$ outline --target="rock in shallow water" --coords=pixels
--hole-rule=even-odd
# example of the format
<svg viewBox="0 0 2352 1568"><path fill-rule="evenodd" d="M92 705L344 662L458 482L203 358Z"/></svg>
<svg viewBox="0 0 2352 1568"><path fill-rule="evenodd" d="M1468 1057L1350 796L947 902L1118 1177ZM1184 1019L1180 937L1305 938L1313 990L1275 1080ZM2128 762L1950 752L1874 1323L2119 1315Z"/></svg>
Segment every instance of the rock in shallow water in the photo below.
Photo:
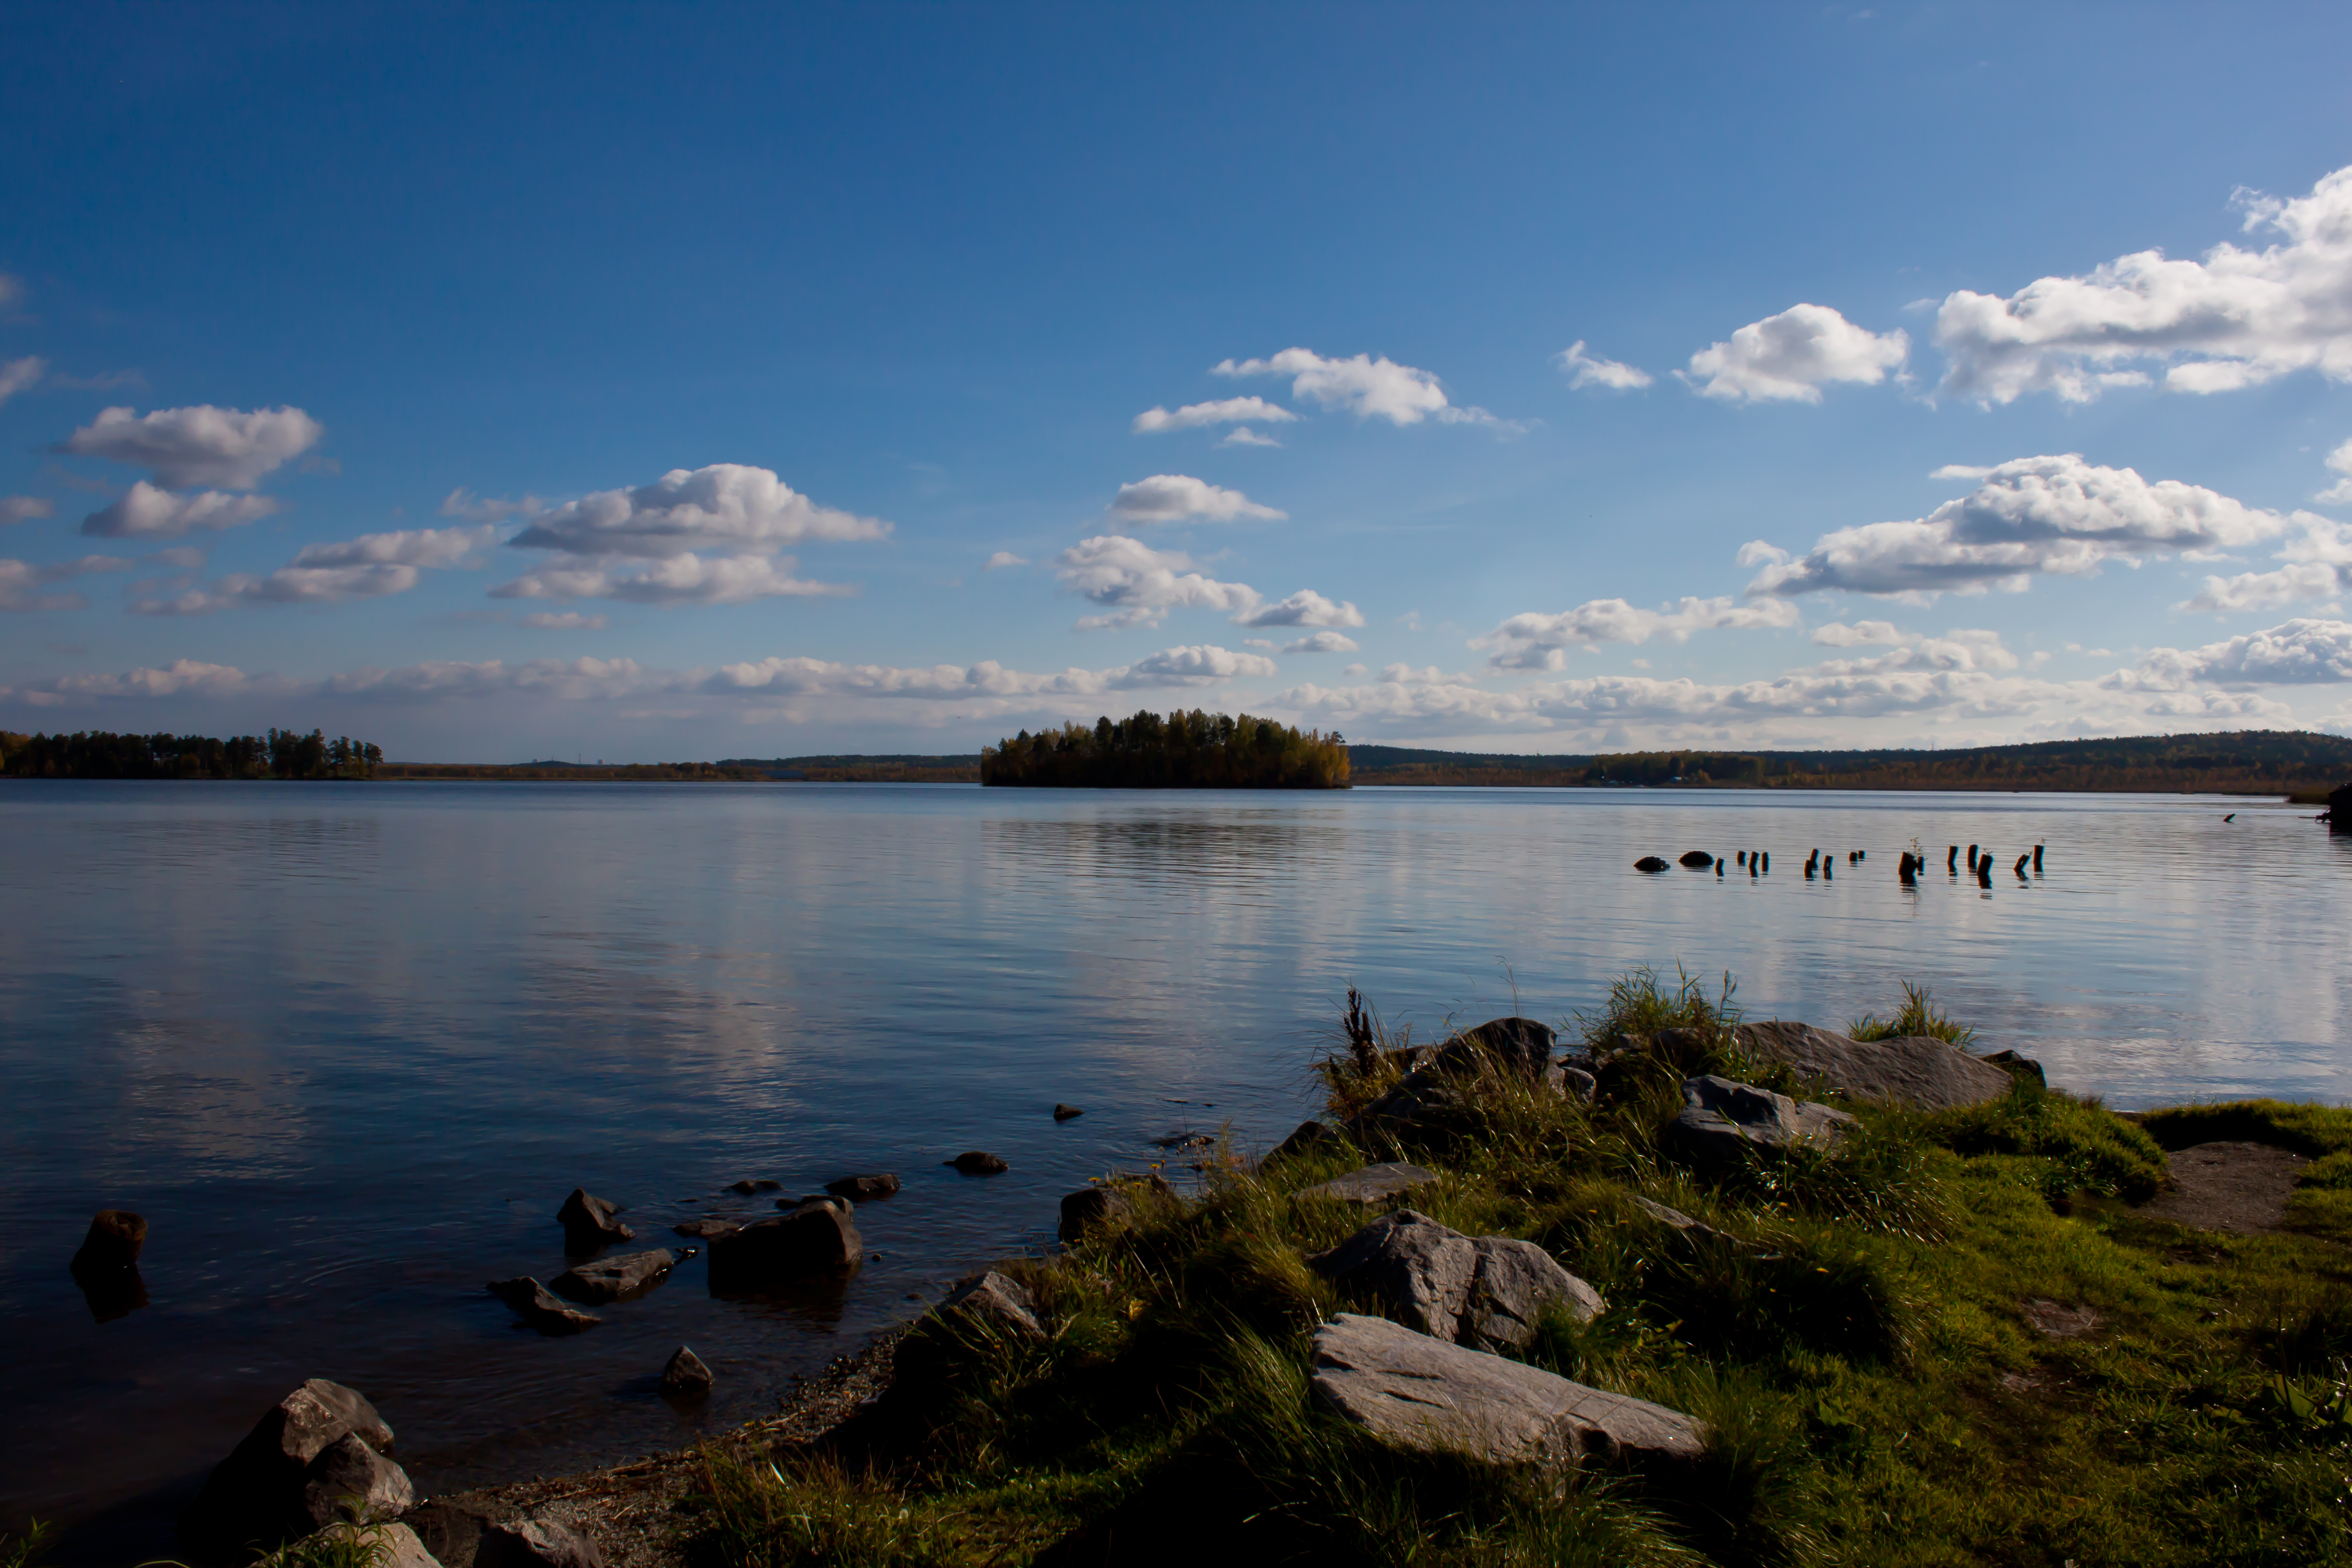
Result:
<svg viewBox="0 0 2352 1568"><path fill-rule="evenodd" d="M554 1291L576 1300L602 1303L637 1299L664 1280L678 1260L667 1248L656 1249L605 1258L571 1268L551 1283Z"/></svg>
<svg viewBox="0 0 2352 1568"><path fill-rule="evenodd" d="M574 1188L556 1215L565 1229L567 1249L576 1254L592 1251L614 1241L633 1239L635 1232L615 1217L617 1212L613 1205L586 1193L583 1188Z"/></svg>
<svg viewBox="0 0 2352 1568"><path fill-rule="evenodd" d="M1311 1390L1319 1402L1387 1444L1413 1451L1463 1453L1490 1463L1559 1471L1590 1459L1617 1458L1687 1463L1701 1456L1707 1431L1701 1422L1665 1407L1576 1384L1529 1365L1442 1342L1383 1320L1343 1313L1316 1331Z"/></svg>
<svg viewBox="0 0 2352 1568"><path fill-rule="evenodd" d="M552 1337L577 1333L602 1321L601 1318L565 1304L532 1277L521 1277L489 1283L488 1289L524 1322L544 1335Z"/></svg>
<svg viewBox="0 0 2352 1568"><path fill-rule="evenodd" d="M828 1194L860 1204L891 1196L901 1191L901 1182L894 1173L881 1173L844 1177L827 1184L825 1189Z"/></svg>
<svg viewBox="0 0 2352 1568"><path fill-rule="evenodd" d="M850 1270L864 1262L863 1243L845 1200L830 1199L804 1201L790 1213L750 1224L710 1239L710 1281L714 1290L753 1289Z"/></svg>
<svg viewBox="0 0 2352 1568"><path fill-rule="evenodd" d="M71 1262L70 1268L78 1279L133 1268L148 1235L148 1224L140 1215L125 1210L109 1209L99 1211L92 1219L83 1243Z"/></svg>
<svg viewBox="0 0 2352 1568"><path fill-rule="evenodd" d="M1063 1121L1085 1115L1082 1108L1065 1103L1056 1103L1053 1109L1053 1117L1057 1121Z"/></svg>
<svg viewBox="0 0 2352 1568"><path fill-rule="evenodd" d="M1351 1295L1376 1302L1402 1324L1435 1338L1479 1349L1517 1348L1532 1340L1537 1320L1546 1307L1559 1301L1580 1322L1590 1322L1604 1309L1601 1297L1533 1243L1507 1237L1469 1237L1414 1211L1403 1208L1374 1221L1332 1249L1308 1257L1308 1265Z"/></svg>
<svg viewBox="0 0 2352 1568"><path fill-rule="evenodd" d="M674 1397L690 1397L707 1394L712 1387L714 1379L709 1368L688 1347L681 1345L666 1364L660 1382L662 1392Z"/></svg>
<svg viewBox="0 0 2352 1568"><path fill-rule="evenodd" d="M324 1379L310 1379L272 1407L211 1475L179 1524L183 1539L200 1552L235 1551L257 1541L273 1546L334 1522L342 1492L357 1493L392 1514L405 1510L415 1500L405 1472L379 1452L392 1444L393 1432L370 1402L352 1389Z"/></svg>
<svg viewBox="0 0 2352 1568"><path fill-rule="evenodd" d="M1008 1163L995 1154L979 1151L969 1151L943 1163L968 1175L991 1175L1003 1173L1009 1169Z"/></svg>

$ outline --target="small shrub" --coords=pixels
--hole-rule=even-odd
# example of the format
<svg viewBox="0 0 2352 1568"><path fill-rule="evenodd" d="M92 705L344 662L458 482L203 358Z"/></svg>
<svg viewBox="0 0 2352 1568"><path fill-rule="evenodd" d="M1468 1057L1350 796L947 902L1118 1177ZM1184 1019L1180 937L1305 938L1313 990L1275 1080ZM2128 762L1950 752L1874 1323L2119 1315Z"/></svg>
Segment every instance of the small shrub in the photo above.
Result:
<svg viewBox="0 0 2352 1568"><path fill-rule="evenodd" d="M1939 1039L1965 1049L1971 1046L1976 1036L1972 1026L1958 1024L1932 1005L1928 989L1907 981L1902 983L1906 1004L1889 1019L1865 1014L1851 1022L1848 1034L1857 1040L1873 1041L1908 1037L1926 1037Z"/></svg>
<svg viewBox="0 0 2352 1568"><path fill-rule="evenodd" d="M1612 981L1606 1001L1595 1014L1577 1013L1576 1023L1587 1046L1597 1051L1611 1047L1620 1036L1643 1037L1666 1029L1694 1029L1710 1036L1724 1036L1738 1022L1739 1013L1734 1002L1736 982L1727 970L1723 976L1719 994L1711 999L1703 984L1677 964L1675 987L1670 992L1663 986L1657 971L1645 963Z"/></svg>

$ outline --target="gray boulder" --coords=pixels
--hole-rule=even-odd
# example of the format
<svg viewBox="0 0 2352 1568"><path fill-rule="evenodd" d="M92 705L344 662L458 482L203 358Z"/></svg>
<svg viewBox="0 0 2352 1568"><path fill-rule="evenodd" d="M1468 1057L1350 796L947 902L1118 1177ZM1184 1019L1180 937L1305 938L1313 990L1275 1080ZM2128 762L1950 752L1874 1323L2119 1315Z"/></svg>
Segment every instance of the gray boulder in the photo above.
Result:
<svg viewBox="0 0 2352 1568"><path fill-rule="evenodd" d="M1436 1173L1414 1164L1401 1163L1385 1163L1368 1165L1326 1183L1299 1190L1296 1196L1347 1203L1365 1207L1379 1206L1437 1182Z"/></svg>
<svg viewBox="0 0 2352 1568"><path fill-rule="evenodd" d="M826 1184L825 1190L830 1194L861 1204L892 1196L901 1190L901 1182L895 1173L880 1173L845 1177Z"/></svg>
<svg viewBox="0 0 2352 1568"><path fill-rule="evenodd" d="M1065 1103L1055 1103L1052 1112L1054 1119L1058 1122L1075 1119L1085 1114L1083 1108Z"/></svg>
<svg viewBox="0 0 2352 1568"><path fill-rule="evenodd" d="M1041 1340L1046 1337L1040 1318L1040 1308L1034 1294L1017 1280L991 1269L960 1281L938 1310L941 1318L982 1324L1023 1338Z"/></svg>
<svg viewBox="0 0 2352 1568"><path fill-rule="evenodd" d="M968 1151L944 1163L966 1175L982 1176L1002 1173L1010 1168L1008 1163L999 1156L990 1152L979 1151Z"/></svg>
<svg viewBox="0 0 2352 1568"><path fill-rule="evenodd" d="M1552 1302L1562 1302L1578 1321L1589 1322L1604 1309L1601 1296L1532 1243L1506 1237L1468 1237L1408 1208L1373 1221L1335 1248L1308 1257L1308 1265L1352 1296L1375 1301L1399 1322L1438 1339L1479 1349L1518 1348L1531 1341L1538 1314Z"/></svg>
<svg viewBox="0 0 2352 1568"><path fill-rule="evenodd" d="M1933 1111L1988 1103L2008 1094L2012 1079L2001 1068L1932 1037L1906 1037L1866 1042L1799 1023L1777 1021L1738 1025L1735 1031L1739 1048L1748 1058L1786 1064L1802 1077L1853 1098L1888 1101Z"/></svg>
<svg viewBox="0 0 2352 1568"><path fill-rule="evenodd" d="M602 1321L597 1316L565 1304L532 1277L520 1277L489 1283L488 1289L523 1321L542 1334L553 1337L580 1332Z"/></svg>
<svg viewBox="0 0 2352 1568"><path fill-rule="evenodd" d="M1630 1194L1633 1205L1645 1215L1684 1235L1701 1241L1728 1240L1724 1233L1678 1210L1639 1194Z"/></svg>
<svg viewBox="0 0 2352 1568"><path fill-rule="evenodd" d="M1463 1454L1497 1465L1527 1466L1555 1474L1590 1459L1686 1463L1701 1456L1707 1434L1702 1423L1665 1407L1580 1384L1529 1365L1445 1342L1381 1319L1343 1313L1316 1331L1312 1394L1326 1406L1388 1445L1413 1451Z"/></svg>
<svg viewBox="0 0 2352 1568"><path fill-rule="evenodd" d="M1665 1130L1661 1142L1696 1169L1713 1173L1744 1160L1751 1150L1779 1151L1803 1141L1833 1147L1855 1118L1818 1102L1802 1101L1712 1074L1685 1080L1685 1108Z"/></svg>
<svg viewBox="0 0 2352 1568"><path fill-rule="evenodd" d="M605 1560L593 1541L581 1530L541 1515L516 1521L486 1522L475 1545L474 1568L604 1568Z"/></svg>
<svg viewBox="0 0 2352 1568"><path fill-rule="evenodd" d="M710 1284L715 1290L752 1289L847 1271L862 1264L865 1255L861 1237L850 1215L850 1204L841 1199L807 1200L789 1213L750 1224L710 1239Z"/></svg>
<svg viewBox="0 0 2352 1568"><path fill-rule="evenodd" d="M678 1259L666 1247L610 1258L572 1268L551 1282L553 1291L576 1300L603 1303L639 1299L666 1279Z"/></svg>
<svg viewBox="0 0 2352 1568"><path fill-rule="evenodd" d="M1554 1066L1548 1071L1547 1079L1564 1098L1577 1100L1589 1104L1595 1100L1598 1090L1598 1080L1594 1074L1585 1068L1562 1063Z"/></svg>
<svg viewBox="0 0 2352 1568"><path fill-rule="evenodd" d="M1138 1216L1138 1202L1176 1201L1174 1187L1155 1173L1144 1177L1129 1177L1097 1183L1066 1195L1061 1201L1057 1235L1064 1243L1075 1242L1091 1231L1130 1226Z"/></svg>
<svg viewBox="0 0 2352 1568"><path fill-rule="evenodd" d="M715 1382L709 1368L688 1347L681 1345L665 1366L660 1381L661 1392L673 1397L695 1397L707 1394Z"/></svg>
<svg viewBox="0 0 2352 1568"><path fill-rule="evenodd" d="M1646 873L1663 872L1668 868L1668 863L1656 856L1644 856L1635 862L1635 869Z"/></svg>
<svg viewBox="0 0 2352 1568"><path fill-rule="evenodd" d="M633 1239L635 1232L615 1217L617 1212L613 1205L586 1193L583 1188L575 1188L562 1206L557 1216L565 1230L567 1250L576 1254L593 1251L614 1241Z"/></svg>
<svg viewBox="0 0 2352 1568"><path fill-rule="evenodd" d="M393 1431L362 1394L328 1380L311 1378L274 1405L212 1473L180 1523L182 1537L200 1552L235 1551L258 1542L271 1547L337 1521L343 1495L358 1495L390 1516L405 1510L415 1500L405 1473L381 1454L393 1442Z"/></svg>
<svg viewBox="0 0 2352 1568"><path fill-rule="evenodd" d="M743 1220L714 1217L704 1217L677 1223L671 1227L676 1235L709 1240L728 1234L741 1227Z"/></svg>

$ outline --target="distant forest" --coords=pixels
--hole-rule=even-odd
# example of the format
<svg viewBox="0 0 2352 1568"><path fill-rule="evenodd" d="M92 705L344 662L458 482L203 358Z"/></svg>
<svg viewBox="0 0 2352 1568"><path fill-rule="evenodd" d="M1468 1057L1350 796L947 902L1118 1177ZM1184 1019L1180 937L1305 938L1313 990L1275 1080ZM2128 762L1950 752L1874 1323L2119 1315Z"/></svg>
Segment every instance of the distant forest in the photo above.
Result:
<svg viewBox="0 0 2352 1568"><path fill-rule="evenodd" d="M1370 785L1662 786L1897 790L2200 793L2279 795L2317 802L2352 776L2352 741L2313 731L2249 731L2072 741L1938 751L1909 749L1729 752L1675 751L1591 755L1496 755L1364 745L1350 748L1356 783Z"/></svg>
<svg viewBox="0 0 2352 1568"><path fill-rule="evenodd" d="M265 736L212 737L163 733L142 735L93 731L50 735L0 731L0 773L9 776L94 779L362 779L375 776L383 758L379 746L341 736L331 741L316 729L307 734L272 728Z"/></svg>
<svg viewBox="0 0 2352 1568"><path fill-rule="evenodd" d="M1026 731L982 753L981 775L983 784L1144 788L1347 788L1350 781L1350 760L1344 740L1262 719L1177 710L1163 718L1146 710L1119 721L1101 717L1091 729L1076 723L1032 735Z"/></svg>

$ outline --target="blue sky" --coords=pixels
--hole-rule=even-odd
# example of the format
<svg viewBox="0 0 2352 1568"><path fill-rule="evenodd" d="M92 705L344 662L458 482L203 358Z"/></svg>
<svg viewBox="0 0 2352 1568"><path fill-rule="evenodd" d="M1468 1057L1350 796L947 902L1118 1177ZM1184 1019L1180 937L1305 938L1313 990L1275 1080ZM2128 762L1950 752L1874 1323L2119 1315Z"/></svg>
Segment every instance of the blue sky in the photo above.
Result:
<svg viewBox="0 0 2352 1568"><path fill-rule="evenodd" d="M2075 734L2352 723L2352 15L2339 6L1033 7L113 7L17 6L0 79L0 726L202 731L321 725L417 758L676 757L973 749L1017 728L1145 707L1248 708L1372 739L1498 750L1969 742Z"/></svg>

